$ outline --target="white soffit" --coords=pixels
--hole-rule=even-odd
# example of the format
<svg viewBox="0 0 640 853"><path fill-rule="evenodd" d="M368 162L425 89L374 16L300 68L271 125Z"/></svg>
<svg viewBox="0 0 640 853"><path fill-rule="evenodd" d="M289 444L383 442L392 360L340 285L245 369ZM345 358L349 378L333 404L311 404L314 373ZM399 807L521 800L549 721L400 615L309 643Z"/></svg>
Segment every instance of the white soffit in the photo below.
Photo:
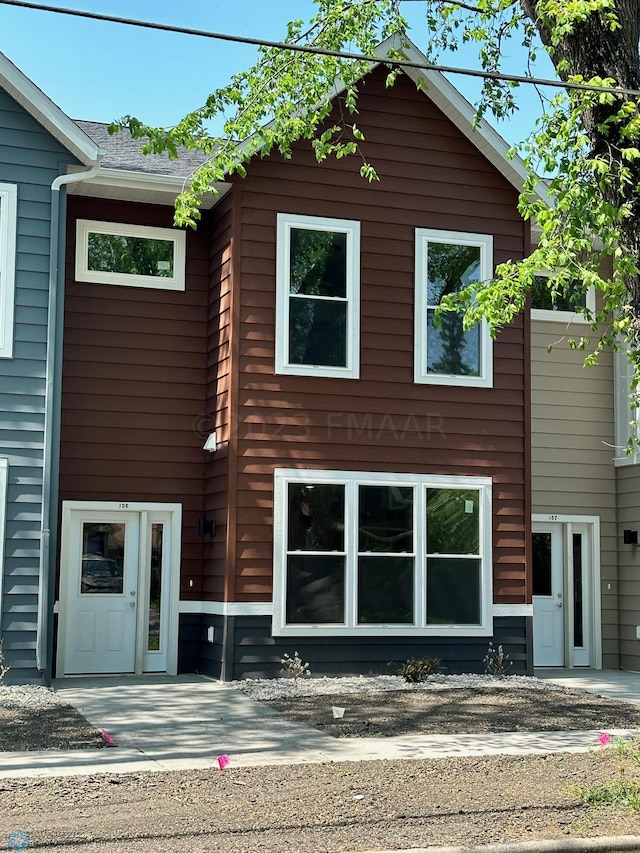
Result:
<svg viewBox="0 0 640 853"><path fill-rule="evenodd" d="M0 86L41 125L83 164L87 165L96 161L103 151L50 99L4 55L0 52Z"/></svg>
<svg viewBox="0 0 640 853"><path fill-rule="evenodd" d="M102 168L99 174L89 180L67 185L67 194L89 197L168 205L173 205L177 196L188 186L188 181L181 177L160 175L156 173L145 173L109 168ZM200 209L212 209L231 188L231 184L217 183L218 195L211 194L202 198Z"/></svg>

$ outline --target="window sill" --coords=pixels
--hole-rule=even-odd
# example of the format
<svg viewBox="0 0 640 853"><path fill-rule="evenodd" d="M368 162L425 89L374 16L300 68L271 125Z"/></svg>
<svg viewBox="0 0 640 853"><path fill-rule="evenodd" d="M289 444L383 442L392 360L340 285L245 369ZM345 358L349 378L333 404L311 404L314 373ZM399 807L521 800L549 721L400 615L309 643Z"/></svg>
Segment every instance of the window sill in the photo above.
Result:
<svg viewBox="0 0 640 853"><path fill-rule="evenodd" d="M412 626L404 627L393 625L379 625L363 627L339 627L299 625L301 626L289 625L279 627L273 624L273 636L292 637L354 637L358 636L371 637L389 636L410 637L491 637L493 633L493 626L483 626L479 625L469 626L443 625L420 628Z"/></svg>

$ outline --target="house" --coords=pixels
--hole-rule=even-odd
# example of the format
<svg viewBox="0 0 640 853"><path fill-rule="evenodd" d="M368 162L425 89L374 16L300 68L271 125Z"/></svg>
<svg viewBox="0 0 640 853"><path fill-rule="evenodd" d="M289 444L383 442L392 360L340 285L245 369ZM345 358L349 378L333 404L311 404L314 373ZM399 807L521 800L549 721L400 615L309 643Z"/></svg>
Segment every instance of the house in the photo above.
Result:
<svg viewBox="0 0 640 853"><path fill-rule="evenodd" d="M618 589L614 589L618 555L616 489L585 503L582 460L612 436L612 416L559 472L571 431L563 431L562 378L579 381L575 364L556 372L553 359L541 364L546 339L557 330L557 317L523 317L492 340L484 326L465 333L455 318L436 328L432 316L443 291L530 251L530 235L516 208L524 171L487 122L472 130L473 109L441 75L409 69L388 90L383 69L374 67L362 80L358 122L381 181L367 185L345 160L317 164L307 143L296 144L291 161L275 155L251 161L246 178L231 177L205 205L198 231L185 233L172 227L173 201L198 159L142 158L125 132L112 138L100 124L67 121L88 145L88 154L64 162L70 178L59 223L66 235L49 289L58 325L49 341L48 362L57 380L50 391L42 380L47 362L41 362L38 404L14 401L13 421L36 421L50 448L49 521L34 507L29 541L36 556L28 603L33 634L18 636L20 529L15 488L23 477L14 445L0 437L0 476L8 478L2 633L7 660L23 679L87 673L198 672L225 679L277 674L283 654L297 650L315 673L388 672L387 662L427 656L440 658L451 672L481 670L489 642L506 646L517 671L531 672L533 664L617 666ZM548 662L546 636L556 611L564 611L552 644L563 648L562 662ZM613 400L610 364L604 361L598 373L603 400ZM426 92L415 88L418 75L429 84ZM602 542L612 560L600 559Z"/></svg>

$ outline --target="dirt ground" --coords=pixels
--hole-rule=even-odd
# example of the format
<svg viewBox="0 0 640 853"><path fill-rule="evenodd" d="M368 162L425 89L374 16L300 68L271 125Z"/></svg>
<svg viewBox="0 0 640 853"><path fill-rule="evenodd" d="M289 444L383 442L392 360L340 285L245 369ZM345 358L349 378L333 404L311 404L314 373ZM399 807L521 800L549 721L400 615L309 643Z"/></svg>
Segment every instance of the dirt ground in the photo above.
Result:
<svg viewBox="0 0 640 853"><path fill-rule="evenodd" d="M484 843L640 833L640 815L617 808L592 809L579 797L578 788L617 778L640 782L640 766L632 759L619 754L614 746L600 747L595 737L593 752L587 754L513 757L509 756L316 764L178 772L86 775L81 777L0 779L0 848L12 831L27 831L32 849L81 853L164 853L170 851L246 853L341 853L419 846ZM640 724L637 708L586 694L549 691L502 691L456 690L425 694L403 693L313 697L314 701L286 700L283 713L324 727L339 736L383 735L411 731L499 731L518 722L518 730L548 731L559 726L578 729L632 728ZM344 721L326 720L332 705L346 708ZM88 725L87 738L95 744L96 732ZM79 742L79 728L68 743ZM5 732L5 719L0 718L0 732Z"/></svg>

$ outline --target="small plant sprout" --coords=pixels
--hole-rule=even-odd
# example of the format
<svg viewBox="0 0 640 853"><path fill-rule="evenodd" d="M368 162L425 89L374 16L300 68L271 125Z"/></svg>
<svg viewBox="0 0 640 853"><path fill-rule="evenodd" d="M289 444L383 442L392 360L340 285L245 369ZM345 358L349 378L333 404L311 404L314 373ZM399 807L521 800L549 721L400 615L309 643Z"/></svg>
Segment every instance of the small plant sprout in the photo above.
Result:
<svg viewBox="0 0 640 853"><path fill-rule="evenodd" d="M286 652L281 659L281 662L286 672L290 674L296 683L299 679L309 677L311 673L308 662L304 662L299 656L298 651L294 651L294 657L290 657Z"/></svg>
<svg viewBox="0 0 640 853"><path fill-rule="evenodd" d="M0 686L2 685L5 676L11 667L4 665L4 655L2 645L0 641Z"/></svg>
<svg viewBox="0 0 640 853"><path fill-rule="evenodd" d="M499 679L504 678L513 663L509 660L509 655L505 653L502 644L495 648L492 642L489 642L487 654L483 659L486 674Z"/></svg>

